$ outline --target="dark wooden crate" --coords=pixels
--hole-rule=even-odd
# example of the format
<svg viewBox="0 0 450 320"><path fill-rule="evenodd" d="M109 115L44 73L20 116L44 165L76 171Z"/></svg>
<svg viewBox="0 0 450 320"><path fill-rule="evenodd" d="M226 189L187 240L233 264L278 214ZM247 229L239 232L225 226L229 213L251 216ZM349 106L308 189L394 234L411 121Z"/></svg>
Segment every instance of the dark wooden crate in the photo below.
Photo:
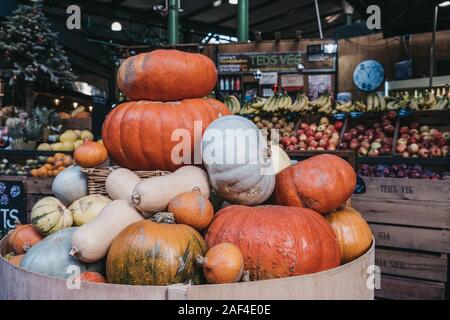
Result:
<svg viewBox="0 0 450 320"><path fill-rule="evenodd" d="M422 280L386 275L381 275L381 288L375 290L375 298L398 300L446 300L446 284L441 282L437 282Z"/></svg>
<svg viewBox="0 0 450 320"><path fill-rule="evenodd" d="M415 251L410 251L390 248L378 247L375 254L375 264L379 266L383 275L388 275L399 276L432 281L447 282L448 278L447 269L448 271L448 256L445 254L433 254Z"/></svg>

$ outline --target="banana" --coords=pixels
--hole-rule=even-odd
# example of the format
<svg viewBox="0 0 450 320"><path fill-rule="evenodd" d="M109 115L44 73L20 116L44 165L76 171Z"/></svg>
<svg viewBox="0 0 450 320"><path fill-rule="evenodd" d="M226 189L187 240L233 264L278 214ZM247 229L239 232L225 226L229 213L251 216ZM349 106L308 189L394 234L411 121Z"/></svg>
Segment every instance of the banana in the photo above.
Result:
<svg viewBox="0 0 450 320"><path fill-rule="evenodd" d="M449 102L447 98L443 97L439 99L436 105L429 109L430 110L444 110L447 106Z"/></svg>
<svg viewBox="0 0 450 320"><path fill-rule="evenodd" d="M373 95L373 110L375 111L379 111L380 106L380 102L378 98L378 95L374 94Z"/></svg>
<svg viewBox="0 0 450 320"><path fill-rule="evenodd" d="M385 111L386 109L386 101L384 96L383 96L379 93L377 93L378 99L380 103L380 111Z"/></svg>
<svg viewBox="0 0 450 320"><path fill-rule="evenodd" d="M373 110L374 103L373 99L373 95L372 94L368 94L367 99L367 111L369 112Z"/></svg>
<svg viewBox="0 0 450 320"><path fill-rule="evenodd" d="M427 109L431 108L435 106L437 102L435 97L433 93L428 93L428 94L424 103L424 104Z"/></svg>
<svg viewBox="0 0 450 320"><path fill-rule="evenodd" d="M251 105L252 108L257 109L264 107L264 106L266 103L267 99L257 97L255 102L252 104Z"/></svg>

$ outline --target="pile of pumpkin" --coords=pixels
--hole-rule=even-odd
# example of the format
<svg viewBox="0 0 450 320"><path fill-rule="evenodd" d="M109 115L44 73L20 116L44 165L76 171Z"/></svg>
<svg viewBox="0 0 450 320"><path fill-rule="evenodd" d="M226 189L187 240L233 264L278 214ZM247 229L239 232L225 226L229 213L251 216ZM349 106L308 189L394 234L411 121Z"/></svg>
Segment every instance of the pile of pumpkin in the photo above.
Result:
<svg viewBox="0 0 450 320"><path fill-rule="evenodd" d="M40 167L36 169L31 169L30 173L32 177L38 177L42 178L51 177L55 177L61 172L73 164L72 156L61 153L55 153L54 156L51 156L46 159L46 163Z"/></svg>
<svg viewBox="0 0 450 320"><path fill-rule="evenodd" d="M28 249L20 264L24 269L66 278L66 266L75 264L81 267L84 279L120 284L139 285L166 285L176 283L231 283L246 278L252 281L309 274L337 267L363 255L372 244L372 234L367 224L357 211L345 206L356 187L356 173L347 162L334 155L319 155L293 165L281 149L270 146L254 123L240 116L231 116L225 105L213 99L203 99L215 85L217 75L214 63L204 56L171 50L158 50L130 58L121 65L118 75L118 87L132 100L115 108L105 120L102 135L104 145L90 145L77 149L73 159L82 167L94 167L104 162L106 150L112 161L122 167L110 172L105 183L108 197L87 194L86 178L77 165L66 169L55 179L53 188L56 198L44 198L32 209L32 225L27 228L37 238L47 236L35 244L23 240L19 247ZM247 143L244 149L229 144L228 128L252 131L257 144ZM184 144L181 162L174 161L171 156L180 146L173 138L175 128L196 138ZM233 164L217 161L217 152L235 159L243 154L251 158L256 155L256 161ZM134 171L163 170L173 173L141 179ZM197 151L201 151L201 166L190 165L196 160ZM21 232L18 227L8 239L14 243L14 232ZM201 133L197 126L196 121L201 121Z"/></svg>

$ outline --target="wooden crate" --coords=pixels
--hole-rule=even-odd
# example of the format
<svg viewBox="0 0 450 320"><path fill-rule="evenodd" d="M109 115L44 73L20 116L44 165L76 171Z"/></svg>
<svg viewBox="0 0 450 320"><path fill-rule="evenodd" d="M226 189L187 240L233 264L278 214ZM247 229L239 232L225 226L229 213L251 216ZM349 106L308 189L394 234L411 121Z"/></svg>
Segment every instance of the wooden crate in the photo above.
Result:
<svg viewBox="0 0 450 320"><path fill-rule="evenodd" d="M381 275L381 287L379 290L375 290L375 297L383 299L404 300L443 300L447 298L446 293L446 287L444 283L413 279L386 275Z"/></svg>
<svg viewBox="0 0 450 320"><path fill-rule="evenodd" d="M381 268L381 289L375 292L376 298L393 299L445 299L448 280L448 255L450 251L450 181L436 181L416 179L377 178L371 177L362 177L366 185L366 193L352 196L353 207L359 211L368 222L373 232L376 243L376 264Z"/></svg>

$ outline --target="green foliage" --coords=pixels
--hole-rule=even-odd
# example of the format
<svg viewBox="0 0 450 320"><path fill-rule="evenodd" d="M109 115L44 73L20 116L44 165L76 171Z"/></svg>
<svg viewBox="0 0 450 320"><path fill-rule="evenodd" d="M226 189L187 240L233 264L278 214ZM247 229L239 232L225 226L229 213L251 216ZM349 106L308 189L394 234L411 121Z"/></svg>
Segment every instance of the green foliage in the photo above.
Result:
<svg viewBox="0 0 450 320"><path fill-rule="evenodd" d="M51 87L72 88L75 77L71 70L70 64L63 49L58 43L58 34L52 31L50 24L43 13L41 4L36 3L32 5L20 5L13 15L0 24L0 69L4 70L4 76L9 80L9 84L13 85L19 82L25 82L44 87Z"/></svg>

